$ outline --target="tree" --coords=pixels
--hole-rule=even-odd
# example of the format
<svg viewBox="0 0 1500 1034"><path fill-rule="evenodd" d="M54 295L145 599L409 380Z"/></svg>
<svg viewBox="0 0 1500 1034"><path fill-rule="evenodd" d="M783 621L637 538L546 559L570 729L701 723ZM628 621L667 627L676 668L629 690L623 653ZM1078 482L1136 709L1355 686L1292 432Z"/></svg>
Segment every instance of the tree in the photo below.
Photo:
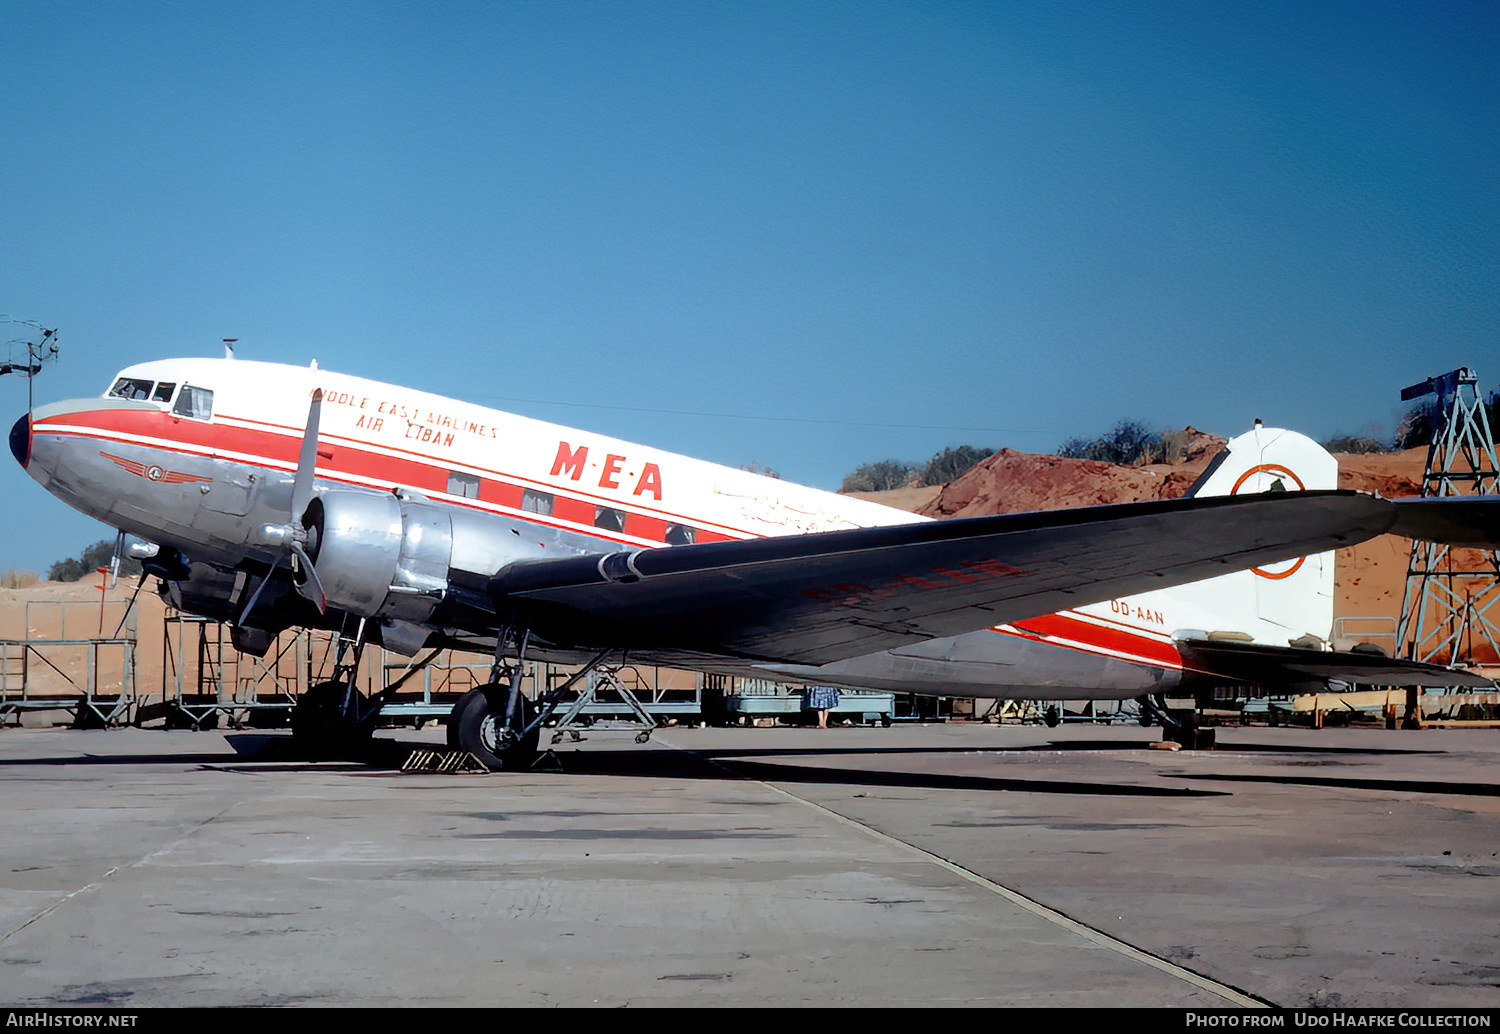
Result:
<svg viewBox="0 0 1500 1034"><path fill-rule="evenodd" d="M1158 462L1164 457L1163 436L1140 421L1120 420L1109 432L1093 439L1069 438L1059 449L1057 454L1066 458L1095 460L1120 465Z"/></svg>
<svg viewBox="0 0 1500 1034"><path fill-rule="evenodd" d="M1398 450L1402 450L1426 446L1431 444L1435 430L1442 419L1441 405L1436 397L1423 400L1410 408L1403 417L1397 429L1394 440L1394 447Z"/></svg>
<svg viewBox="0 0 1500 1034"><path fill-rule="evenodd" d="M912 464L893 459L864 464L843 479L840 492L862 492L883 491L907 487L916 469Z"/></svg>
<svg viewBox="0 0 1500 1034"><path fill-rule="evenodd" d="M1418 402L1406 412L1395 434L1392 448L1399 450L1428 446L1432 443L1435 432L1445 418L1440 400L1434 396ZM1493 437L1500 429L1500 391L1492 391L1484 398L1483 409Z"/></svg>
<svg viewBox="0 0 1500 1034"><path fill-rule="evenodd" d="M1386 453L1391 451L1391 447L1376 439L1366 436L1339 435L1321 444L1324 448L1330 452L1350 454L1367 454Z"/></svg>
<svg viewBox="0 0 1500 1034"><path fill-rule="evenodd" d="M113 555L114 541L102 540L84 549L79 558L70 558L53 563L49 569L47 579L53 581L76 581L92 573L101 567L108 567ZM120 576L135 577L141 573L141 562L129 557L121 557Z"/></svg>
<svg viewBox="0 0 1500 1034"><path fill-rule="evenodd" d="M949 447L934 455L922 469L919 478L921 484L925 486L934 486L946 484L962 476L979 463L994 454L994 450L964 445L957 447Z"/></svg>

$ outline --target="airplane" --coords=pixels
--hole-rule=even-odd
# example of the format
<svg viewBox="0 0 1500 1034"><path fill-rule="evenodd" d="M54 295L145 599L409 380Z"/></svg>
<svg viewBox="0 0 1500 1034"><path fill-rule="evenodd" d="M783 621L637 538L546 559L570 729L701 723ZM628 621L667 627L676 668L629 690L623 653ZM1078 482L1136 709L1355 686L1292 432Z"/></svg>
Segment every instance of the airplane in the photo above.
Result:
<svg viewBox="0 0 1500 1034"><path fill-rule="evenodd" d="M448 741L496 769L524 767L536 757L540 725L587 671L614 662L956 698L1144 700L1172 737L1195 743L1197 707L1225 685L1355 682L1384 685L1491 685L1464 671L1331 649L1333 550L1387 532L1492 548L1500 537L1500 499L1392 500L1336 489L1337 463L1307 437L1261 425L1229 442L1184 499L936 521L893 508L392 384L306 367L228 357L150 361L122 369L100 397L41 405L15 421L9 440L15 458L48 492L119 531L173 607L230 624L235 647L262 656L278 633L293 626L339 629L355 660L301 696L293 714L293 739L312 756L346 756L367 741L389 690L365 700L353 687L360 648L373 643L407 656L448 647L494 656L492 682L460 698L448 720ZM579 665L578 674L533 702L519 688L524 661Z"/></svg>

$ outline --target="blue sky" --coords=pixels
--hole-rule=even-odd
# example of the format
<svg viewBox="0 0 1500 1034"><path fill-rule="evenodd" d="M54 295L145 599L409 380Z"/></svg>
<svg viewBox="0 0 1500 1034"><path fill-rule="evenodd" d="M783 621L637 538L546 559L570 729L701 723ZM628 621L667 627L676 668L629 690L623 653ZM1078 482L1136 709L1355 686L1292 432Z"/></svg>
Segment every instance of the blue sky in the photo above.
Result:
<svg viewBox="0 0 1500 1034"><path fill-rule="evenodd" d="M831 488L860 463L890 457L918 460L960 443L1044 451L1127 418L1234 434L1259 418L1319 436L1393 429L1402 386L1469 364L1489 391L1500 378L1500 88L1500 8L1482 3L518 3L0 3L8 75L0 111L0 314L59 328L64 354L34 385L39 402L100 393L117 367L144 359L221 353L220 338L240 338L239 356L356 372ZM0 467L0 567L43 569L108 532L49 497L7 459ZM0 377L0 407L25 410L25 381ZM5 340L31 329L0 324Z"/></svg>

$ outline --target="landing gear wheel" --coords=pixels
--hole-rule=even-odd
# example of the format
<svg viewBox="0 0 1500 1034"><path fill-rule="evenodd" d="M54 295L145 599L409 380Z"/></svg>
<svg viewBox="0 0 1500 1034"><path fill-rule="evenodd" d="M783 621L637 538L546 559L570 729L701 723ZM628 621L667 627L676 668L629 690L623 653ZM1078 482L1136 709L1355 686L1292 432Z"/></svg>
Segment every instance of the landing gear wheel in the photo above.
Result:
<svg viewBox="0 0 1500 1034"><path fill-rule="evenodd" d="M1175 721L1175 725L1164 722L1163 729L1165 739L1179 743L1183 748L1191 750L1212 750L1216 742L1216 729L1212 727L1200 727L1197 712L1193 710L1172 710L1167 712L1169 718Z"/></svg>
<svg viewBox="0 0 1500 1034"><path fill-rule="evenodd" d="M1050 728L1055 728L1061 723L1061 715L1060 708L1054 704L1046 708L1043 715L1043 719L1046 726Z"/></svg>
<svg viewBox="0 0 1500 1034"><path fill-rule="evenodd" d="M470 691L455 704L448 720L448 738L450 747L467 751L492 771L527 769L537 757L540 729L532 729L525 737L517 738L516 730L505 727L509 690L504 686L493 684ZM523 696L516 719L523 727L529 725L534 715L534 707Z"/></svg>
<svg viewBox="0 0 1500 1034"><path fill-rule="evenodd" d="M299 755L314 760L355 759L367 752L373 733L373 723L355 723L341 706L346 686L344 682L325 682L314 686L300 696L294 707L291 719L294 747ZM363 698L357 691L352 691L354 709L357 714Z"/></svg>

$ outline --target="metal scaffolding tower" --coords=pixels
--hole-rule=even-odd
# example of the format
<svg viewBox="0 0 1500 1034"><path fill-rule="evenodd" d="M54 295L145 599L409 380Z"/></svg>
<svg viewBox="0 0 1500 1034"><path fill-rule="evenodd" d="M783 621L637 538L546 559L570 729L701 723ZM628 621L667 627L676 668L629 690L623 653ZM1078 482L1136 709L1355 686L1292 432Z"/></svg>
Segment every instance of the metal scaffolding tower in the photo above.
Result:
<svg viewBox="0 0 1500 1034"><path fill-rule="evenodd" d="M1500 555L1491 550L1453 550L1442 544L1414 541L1411 551L1398 638L1405 658L1452 665L1487 644L1491 652L1500 656ZM1495 444L1473 369L1462 368L1402 390L1402 401L1411 401L1436 394L1437 398L1422 490L1423 497L1497 493L1500 489L1500 473Z"/></svg>

